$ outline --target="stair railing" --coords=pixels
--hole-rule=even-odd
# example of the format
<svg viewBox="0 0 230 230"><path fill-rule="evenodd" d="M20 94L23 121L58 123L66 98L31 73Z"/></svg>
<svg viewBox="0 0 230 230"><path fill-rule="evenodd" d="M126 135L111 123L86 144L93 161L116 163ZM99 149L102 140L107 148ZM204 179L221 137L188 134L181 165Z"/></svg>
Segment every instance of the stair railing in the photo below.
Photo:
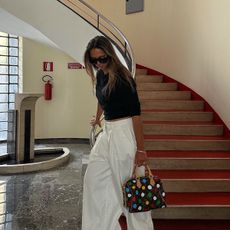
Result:
<svg viewBox="0 0 230 230"><path fill-rule="evenodd" d="M127 66L131 73L134 79L136 69L133 52L129 42L122 32L109 20L107 18L97 11L94 8L84 1L80 0L56 0L86 21L99 31L104 35L109 38L114 45L115 45L122 55L126 62Z"/></svg>

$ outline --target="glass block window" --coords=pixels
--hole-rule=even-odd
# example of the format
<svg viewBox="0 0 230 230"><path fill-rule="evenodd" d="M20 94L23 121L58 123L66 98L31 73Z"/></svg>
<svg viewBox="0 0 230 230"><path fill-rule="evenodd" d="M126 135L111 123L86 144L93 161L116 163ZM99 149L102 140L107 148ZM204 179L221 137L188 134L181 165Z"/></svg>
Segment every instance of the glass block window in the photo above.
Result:
<svg viewBox="0 0 230 230"><path fill-rule="evenodd" d="M6 33L0 32L0 142L7 140L8 122L8 111L15 108L15 93L18 92L19 72L19 37L12 35Z"/></svg>

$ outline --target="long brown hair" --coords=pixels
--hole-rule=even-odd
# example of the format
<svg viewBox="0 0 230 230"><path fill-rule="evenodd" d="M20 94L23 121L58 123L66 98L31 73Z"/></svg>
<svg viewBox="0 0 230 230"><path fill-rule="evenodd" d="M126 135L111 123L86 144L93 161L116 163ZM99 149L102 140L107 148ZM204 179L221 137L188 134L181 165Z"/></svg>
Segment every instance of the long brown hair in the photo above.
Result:
<svg viewBox="0 0 230 230"><path fill-rule="evenodd" d="M105 86L104 91L108 93L108 95L110 94L112 90L115 85L118 78L119 77L123 78L130 86L132 89L133 87L133 83L131 79L131 74L128 70L121 62L116 54L114 49L111 43L106 37L102 36L96 36L96 37L90 40L87 46L84 56L84 62L86 70L86 71L92 79L93 85L95 85L96 79L94 70L94 66L90 63L90 51L95 48L97 48L103 50L105 54L109 57L109 61L107 65L108 72L109 76L107 85Z"/></svg>

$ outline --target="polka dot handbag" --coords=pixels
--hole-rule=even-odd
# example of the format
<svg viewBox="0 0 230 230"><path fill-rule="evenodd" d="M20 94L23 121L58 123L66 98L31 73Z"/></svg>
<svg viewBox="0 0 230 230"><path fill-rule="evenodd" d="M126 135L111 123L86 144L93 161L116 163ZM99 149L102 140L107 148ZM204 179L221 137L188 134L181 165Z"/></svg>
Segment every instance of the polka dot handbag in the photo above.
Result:
<svg viewBox="0 0 230 230"><path fill-rule="evenodd" d="M165 194L161 180L156 176L153 176L149 167L147 166L146 165L145 176L139 177L135 176L135 173L134 174L132 178L127 181L124 185L123 189L124 195L124 203L125 205L128 209L130 213L141 212L149 211L149 210L153 209L162 208L166 207L165 196ZM133 171L136 172L136 168Z"/></svg>

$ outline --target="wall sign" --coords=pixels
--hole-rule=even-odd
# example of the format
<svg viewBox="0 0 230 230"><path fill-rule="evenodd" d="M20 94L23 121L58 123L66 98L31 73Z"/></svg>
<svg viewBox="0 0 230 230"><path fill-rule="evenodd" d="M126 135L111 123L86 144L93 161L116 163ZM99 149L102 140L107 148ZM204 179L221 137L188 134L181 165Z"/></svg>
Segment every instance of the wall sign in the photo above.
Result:
<svg viewBox="0 0 230 230"><path fill-rule="evenodd" d="M52 72L53 72L53 62L43 62L43 71Z"/></svg>
<svg viewBox="0 0 230 230"><path fill-rule="evenodd" d="M82 64L80 63L68 63L68 69L83 69L84 68Z"/></svg>

